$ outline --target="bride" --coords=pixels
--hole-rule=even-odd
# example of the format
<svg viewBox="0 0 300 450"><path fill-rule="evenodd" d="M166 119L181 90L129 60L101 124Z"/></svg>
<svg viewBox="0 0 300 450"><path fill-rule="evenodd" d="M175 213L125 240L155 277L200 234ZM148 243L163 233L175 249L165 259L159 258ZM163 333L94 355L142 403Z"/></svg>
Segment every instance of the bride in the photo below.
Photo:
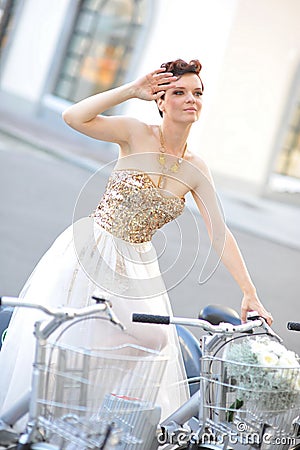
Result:
<svg viewBox="0 0 300 450"><path fill-rule="evenodd" d="M214 248L242 291L241 318L245 321L247 312L255 310L271 324L273 319L261 303L235 240L225 223L219 210L210 172L202 158L188 147L187 142L191 127L199 118L202 107L203 85L200 76L201 65L198 60L189 61L175 60L164 64L158 69L134 81L111 90L94 95L71 106L63 112L63 118L70 127L95 139L116 143L119 147L119 157L110 177L105 191L97 207L90 217L80 219L61 234L40 261L19 296L32 302L42 300L49 305L67 305L79 307L89 304L92 294L111 299L115 313L126 327L126 331L117 330L110 336L100 327L81 333L80 340L87 347L94 348L102 342L113 344L117 342L133 343L168 353L169 359L157 401L161 405L163 418L187 399L188 391L176 333L173 327L156 327L154 332L150 325L131 324L131 313L135 311L159 314L171 314L169 299L160 272L155 250L151 242L153 234L166 223L176 219L184 211L186 194L190 191L202 216ZM32 311L15 310L0 356L0 405L3 411L12 405L30 387L31 367L34 349L33 323L36 318ZM106 111L132 98L148 101L155 101L162 119L160 125L150 125L131 117L102 115Z"/></svg>

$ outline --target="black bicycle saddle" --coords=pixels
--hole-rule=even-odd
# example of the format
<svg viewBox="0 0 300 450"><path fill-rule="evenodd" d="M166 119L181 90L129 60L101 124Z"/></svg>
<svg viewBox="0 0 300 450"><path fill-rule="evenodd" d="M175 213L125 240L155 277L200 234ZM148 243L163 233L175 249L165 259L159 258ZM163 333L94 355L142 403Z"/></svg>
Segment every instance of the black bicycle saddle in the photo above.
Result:
<svg viewBox="0 0 300 450"><path fill-rule="evenodd" d="M222 305L217 304L215 305L211 304L204 307L199 313L198 318L205 320L209 322L214 325L218 325L222 322L230 323L234 325L238 325L242 323L237 312L233 309L229 307Z"/></svg>

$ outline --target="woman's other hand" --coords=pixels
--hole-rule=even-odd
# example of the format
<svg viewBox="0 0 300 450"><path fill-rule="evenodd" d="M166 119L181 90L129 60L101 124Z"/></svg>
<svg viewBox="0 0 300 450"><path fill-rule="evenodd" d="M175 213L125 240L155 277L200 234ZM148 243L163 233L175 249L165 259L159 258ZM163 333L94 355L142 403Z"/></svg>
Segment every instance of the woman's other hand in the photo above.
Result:
<svg viewBox="0 0 300 450"><path fill-rule="evenodd" d="M258 298L256 293L255 291L252 293L245 293L243 299L242 298L241 311L241 319L243 323L246 322L248 312L255 311L257 312L259 316L263 317L270 326L271 326L273 322L273 318L271 314L266 310Z"/></svg>

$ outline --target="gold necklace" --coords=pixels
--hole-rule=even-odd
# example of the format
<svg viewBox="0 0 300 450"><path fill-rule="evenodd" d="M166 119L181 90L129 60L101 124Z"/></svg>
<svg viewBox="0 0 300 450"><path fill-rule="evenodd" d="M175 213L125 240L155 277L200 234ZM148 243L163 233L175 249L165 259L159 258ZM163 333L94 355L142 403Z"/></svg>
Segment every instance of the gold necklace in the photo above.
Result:
<svg viewBox="0 0 300 450"><path fill-rule="evenodd" d="M163 133L160 125L159 127L160 145L160 153L158 157L158 161L159 163L162 167L162 175L159 176L158 183L158 188L164 189L164 188L166 184L167 177L166 175L169 171L173 173L177 173L178 172L183 161L184 156L187 148L187 143L185 143L181 157L177 158L177 160L168 168L166 165L166 151L167 151L164 140Z"/></svg>

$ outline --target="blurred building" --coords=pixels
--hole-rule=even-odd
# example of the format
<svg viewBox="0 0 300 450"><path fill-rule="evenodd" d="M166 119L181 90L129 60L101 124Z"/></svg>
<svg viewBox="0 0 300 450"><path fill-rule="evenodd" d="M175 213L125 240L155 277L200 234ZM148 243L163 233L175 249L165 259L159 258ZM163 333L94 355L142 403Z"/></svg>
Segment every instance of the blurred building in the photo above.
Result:
<svg viewBox="0 0 300 450"><path fill-rule="evenodd" d="M100 161L108 158L100 151L101 143L75 133L61 121L61 113L66 106L94 93L111 88L158 67L162 62L180 57L186 59L199 58L203 65L202 77L205 84L204 108L200 122L194 127L189 146L201 154L208 161L219 186L247 193L272 196L285 201L299 201L300 191L300 55L300 0L184 0L77 0L0 0L0 115L2 126L23 130L30 130L31 137L55 135L66 148L70 143L82 148L86 154ZM150 122L159 122L155 104L132 100L113 111L131 114Z"/></svg>

